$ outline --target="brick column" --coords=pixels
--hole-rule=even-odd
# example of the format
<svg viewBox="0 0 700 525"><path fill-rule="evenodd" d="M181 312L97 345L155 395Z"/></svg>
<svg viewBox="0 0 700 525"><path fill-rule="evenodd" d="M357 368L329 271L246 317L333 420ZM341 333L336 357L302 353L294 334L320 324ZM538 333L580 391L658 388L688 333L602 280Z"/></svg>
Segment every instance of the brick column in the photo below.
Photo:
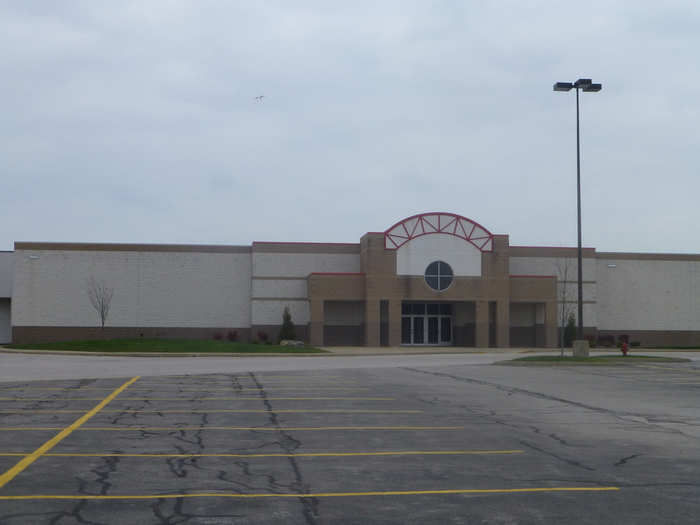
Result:
<svg viewBox="0 0 700 525"><path fill-rule="evenodd" d="M497 335L496 346L501 348L510 346L509 336L510 334L510 320L509 316L510 310L510 306L509 301L497 301L496 325L496 333Z"/></svg>
<svg viewBox="0 0 700 525"><path fill-rule="evenodd" d="M389 346L394 347L400 346L401 342L401 300L389 300Z"/></svg>
<svg viewBox="0 0 700 525"><path fill-rule="evenodd" d="M480 301L475 301L476 319L475 325L476 339L476 347L489 347L489 314L488 301Z"/></svg>
<svg viewBox="0 0 700 525"><path fill-rule="evenodd" d="M310 344L313 346L322 346L324 343L324 300L312 299L310 302Z"/></svg>
<svg viewBox="0 0 700 525"><path fill-rule="evenodd" d="M545 303L545 317L544 321L545 325L545 347L556 347L559 345L558 336L558 322L557 318L558 312L556 301L549 301Z"/></svg>
<svg viewBox="0 0 700 525"><path fill-rule="evenodd" d="M377 299L368 299L365 304L365 342L366 346L371 346L376 347L380 345L380 301Z"/></svg>

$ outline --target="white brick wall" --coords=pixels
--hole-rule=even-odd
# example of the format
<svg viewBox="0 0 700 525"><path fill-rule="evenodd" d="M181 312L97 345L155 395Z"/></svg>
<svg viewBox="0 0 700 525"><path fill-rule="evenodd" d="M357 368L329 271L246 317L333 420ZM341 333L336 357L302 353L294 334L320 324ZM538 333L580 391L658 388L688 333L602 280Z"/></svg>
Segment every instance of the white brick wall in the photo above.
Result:
<svg viewBox="0 0 700 525"><path fill-rule="evenodd" d="M285 307L289 307L292 320L295 325L300 325L309 323L310 315L308 301L301 301L297 300L291 301L257 300L253 300L251 304L252 325L281 325L283 312Z"/></svg>
<svg viewBox="0 0 700 525"><path fill-rule="evenodd" d="M251 258L249 253L144 252L31 250L17 250L14 286L16 297L12 302L12 317L14 326L98 326L98 318L88 299L86 281L92 276L114 288L114 296L107 324L111 326L210 327L250 327L250 288Z"/></svg>
<svg viewBox="0 0 700 525"><path fill-rule="evenodd" d="M560 261L568 261L568 281L577 281L577 258L539 257L509 257L509 272L513 275L557 275L557 263ZM583 281L596 281L596 259L588 258L583 258Z"/></svg>
<svg viewBox="0 0 700 525"><path fill-rule="evenodd" d="M481 251L467 241L449 234L430 234L415 238L400 247L397 251L396 257L397 275L424 275L426 269L429 264L438 260L444 261L450 265L455 276L481 276Z"/></svg>
<svg viewBox="0 0 700 525"><path fill-rule="evenodd" d="M299 279L287 280L269 280L253 279L252 284L252 296L256 298L307 298L307 284L306 280Z"/></svg>
<svg viewBox="0 0 700 525"><path fill-rule="evenodd" d="M599 329L632 330L700 330L700 263L693 261L667 261L661 260L599 259L598 264L598 293Z"/></svg>
<svg viewBox="0 0 700 525"><path fill-rule="evenodd" d="M310 253L306 254L253 252L253 277L305 277L314 272L348 272L352 273L360 272L360 254L332 254Z"/></svg>

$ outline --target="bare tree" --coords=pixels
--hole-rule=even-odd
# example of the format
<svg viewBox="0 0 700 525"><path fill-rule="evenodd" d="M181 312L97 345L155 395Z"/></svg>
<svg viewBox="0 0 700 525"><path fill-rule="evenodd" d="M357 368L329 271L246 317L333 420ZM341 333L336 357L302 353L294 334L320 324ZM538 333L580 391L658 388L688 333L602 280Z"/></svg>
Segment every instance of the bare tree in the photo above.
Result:
<svg viewBox="0 0 700 525"><path fill-rule="evenodd" d="M87 294L91 304L96 311L100 320L102 329L104 329L105 324L108 317L114 290L111 286L110 288L103 280L98 281L93 275L87 281Z"/></svg>
<svg viewBox="0 0 700 525"><path fill-rule="evenodd" d="M564 336L566 325L570 315L574 313L574 308L573 303L569 302L568 286L569 276L572 272L571 263L571 259L565 257L556 260L555 266L557 277L557 298L559 303L560 317L560 344L561 356L564 357Z"/></svg>

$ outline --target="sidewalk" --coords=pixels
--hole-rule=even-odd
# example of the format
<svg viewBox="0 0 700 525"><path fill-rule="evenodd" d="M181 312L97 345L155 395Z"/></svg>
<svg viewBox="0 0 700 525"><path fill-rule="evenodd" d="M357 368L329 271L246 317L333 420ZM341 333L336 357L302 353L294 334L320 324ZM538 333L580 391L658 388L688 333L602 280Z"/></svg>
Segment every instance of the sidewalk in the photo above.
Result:
<svg viewBox="0 0 700 525"><path fill-rule="evenodd" d="M409 355L432 354L469 354L514 353L547 352L556 350L555 349L541 348L485 348L465 347L443 346L410 346L388 347L355 347L321 346L320 348L334 355Z"/></svg>
<svg viewBox="0 0 700 525"><path fill-rule="evenodd" d="M8 349L0 345L0 354L58 355L79 356L136 357L202 358L221 357L315 357L358 356L391 356L445 354L500 354L545 353L556 354L560 353L560 348L522 347L513 347L501 348L491 347L485 348L442 346L432 346L366 347L350 347L324 346L318 347L328 353L259 353L249 352L243 353L203 352L199 353L177 352L98 352L63 350ZM700 353L700 349L655 349L637 348L630 351L634 353L646 354L653 353ZM593 348L590 353L620 353L617 348ZM565 355L571 355L571 348L565 349Z"/></svg>

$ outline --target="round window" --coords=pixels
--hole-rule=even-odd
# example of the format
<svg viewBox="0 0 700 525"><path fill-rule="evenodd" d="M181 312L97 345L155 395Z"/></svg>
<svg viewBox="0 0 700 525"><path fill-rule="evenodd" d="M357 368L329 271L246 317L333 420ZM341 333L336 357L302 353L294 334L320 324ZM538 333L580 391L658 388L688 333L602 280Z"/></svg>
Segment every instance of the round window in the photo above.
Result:
<svg viewBox="0 0 700 525"><path fill-rule="evenodd" d="M437 291L443 291L449 287L453 279L453 273L451 267L446 263L442 261L435 261L428 265L425 272L425 280L429 287Z"/></svg>

